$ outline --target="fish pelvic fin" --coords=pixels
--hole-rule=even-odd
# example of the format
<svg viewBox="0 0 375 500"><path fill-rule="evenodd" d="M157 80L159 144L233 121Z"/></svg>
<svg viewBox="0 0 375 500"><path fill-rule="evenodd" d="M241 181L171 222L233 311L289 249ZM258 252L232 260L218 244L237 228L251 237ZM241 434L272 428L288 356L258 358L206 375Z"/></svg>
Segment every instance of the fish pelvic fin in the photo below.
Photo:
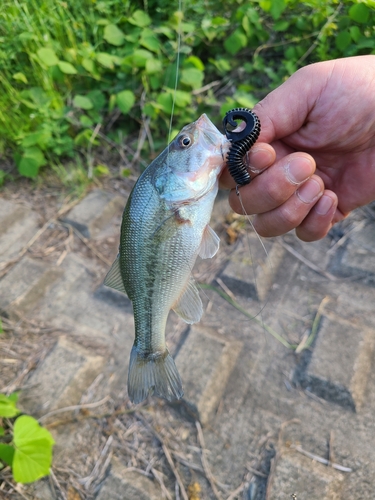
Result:
<svg viewBox="0 0 375 500"><path fill-rule="evenodd" d="M158 396L171 401L180 399L183 395L182 382L174 361L172 357L167 349L163 352L144 354L134 345L131 352L130 359L128 379L128 394L131 401L136 404L140 403L150 395Z"/></svg>

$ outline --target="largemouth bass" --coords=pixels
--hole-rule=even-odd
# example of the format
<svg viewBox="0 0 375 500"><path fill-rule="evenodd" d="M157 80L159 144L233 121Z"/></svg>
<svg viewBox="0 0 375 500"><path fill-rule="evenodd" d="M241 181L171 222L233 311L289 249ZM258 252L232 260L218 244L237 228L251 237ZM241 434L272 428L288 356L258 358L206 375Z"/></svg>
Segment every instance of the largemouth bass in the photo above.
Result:
<svg viewBox="0 0 375 500"><path fill-rule="evenodd" d="M218 189L218 178L225 164L225 156L231 144L204 114L197 121L186 126L161 154L153 161L138 179L130 195L123 214L119 253L103 284L126 293L132 302L135 322L135 341L131 352L128 379L128 394L132 402L139 403L151 394L171 400L182 398L183 392L181 379L165 341L165 330L168 313L172 309L185 321L191 324L199 321L204 311L198 290L191 276L192 269L198 254L202 259L214 257L219 247L219 238L209 225L213 205Z"/></svg>

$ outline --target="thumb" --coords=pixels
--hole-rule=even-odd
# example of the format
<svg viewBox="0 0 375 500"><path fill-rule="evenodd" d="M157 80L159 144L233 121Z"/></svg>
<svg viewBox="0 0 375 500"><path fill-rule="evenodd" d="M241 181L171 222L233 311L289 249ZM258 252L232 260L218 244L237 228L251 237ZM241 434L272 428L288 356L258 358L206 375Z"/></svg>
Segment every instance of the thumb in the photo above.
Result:
<svg viewBox="0 0 375 500"><path fill-rule="evenodd" d="M284 83L269 94L254 107L254 111L259 117L261 124L261 133L258 141L270 143L279 139L285 138L296 132L305 124L308 117L324 87L331 71L330 67L334 61L329 61L321 63L313 64L300 69L295 73Z"/></svg>

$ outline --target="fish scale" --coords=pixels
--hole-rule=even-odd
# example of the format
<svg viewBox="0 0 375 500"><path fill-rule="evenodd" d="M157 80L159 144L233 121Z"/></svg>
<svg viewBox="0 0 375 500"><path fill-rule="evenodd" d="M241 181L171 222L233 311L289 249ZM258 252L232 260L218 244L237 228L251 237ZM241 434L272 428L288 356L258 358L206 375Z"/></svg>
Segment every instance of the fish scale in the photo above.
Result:
<svg viewBox="0 0 375 500"><path fill-rule="evenodd" d="M208 226L218 188L218 178L225 164L225 152L229 149L230 143L209 120L206 115L202 115L197 121L184 127L174 141L153 161L136 182L124 211L121 229L120 251L105 280L105 284L126 293L132 302L135 321L135 339L130 358L128 381L128 392L131 400L137 404L152 394L171 400L181 398L183 394L182 383L173 359L170 355L165 340L165 331L168 314L171 308L188 323L194 323L200 320L203 310L198 291L191 277L191 272L198 254L203 258L211 257L218 251L219 239L212 229Z"/></svg>

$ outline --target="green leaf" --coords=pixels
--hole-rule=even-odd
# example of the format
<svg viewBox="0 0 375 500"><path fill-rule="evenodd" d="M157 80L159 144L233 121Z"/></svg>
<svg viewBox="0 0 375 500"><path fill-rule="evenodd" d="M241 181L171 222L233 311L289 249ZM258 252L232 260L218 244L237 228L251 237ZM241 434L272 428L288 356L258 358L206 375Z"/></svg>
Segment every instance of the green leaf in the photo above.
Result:
<svg viewBox="0 0 375 500"><path fill-rule="evenodd" d="M84 58L81 63L83 67L88 73L92 74L96 73L96 69L95 66L94 61L90 59Z"/></svg>
<svg viewBox="0 0 375 500"><path fill-rule="evenodd" d="M133 92L129 90L124 90L117 94L117 104L119 108L123 114L127 114L133 106L135 102L135 96Z"/></svg>
<svg viewBox="0 0 375 500"><path fill-rule="evenodd" d="M105 165L97 165L93 170L94 175L98 177L102 177L108 175L109 175L110 171L108 167Z"/></svg>
<svg viewBox="0 0 375 500"><path fill-rule="evenodd" d="M276 20L279 19L284 10L285 10L286 6L285 0L272 0L272 4L270 10L271 15L275 21Z"/></svg>
<svg viewBox="0 0 375 500"><path fill-rule="evenodd" d="M46 160L42 152L37 146L26 148L21 159L18 165L18 170L21 175L31 178L35 178L37 175L40 167L46 164Z"/></svg>
<svg viewBox="0 0 375 500"><path fill-rule="evenodd" d="M108 24L104 29L104 34L103 36L106 41L112 45L116 46L120 46L124 44L125 40L125 37L123 32L119 29L117 25L113 24Z"/></svg>
<svg viewBox="0 0 375 500"><path fill-rule="evenodd" d="M251 26L249 18L245 15L242 19L242 27L244 30L247 36L250 37L251 35L252 29L251 31Z"/></svg>
<svg viewBox="0 0 375 500"><path fill-rule="evenodd" d="M181 107L185 107L189 105L191 103L192 97L190 92L180 91L182 90L176 90L173 94L175 98L175 102L176 106Z"/></svg>
<svg viewBox="0 0 375 500"><path fill-rule="evenodd" d="M89 110L93 108L93 104L91 100L87 97L82 95L76 95L73 100L73 105L74 107L86 110Z"/></svg>
<svg viewBox="0 0 375 500"><path fill-rule="evenodd" d="M37 51L37 55L41 62L48 66L53 66L58 64L59 60L54 50L50 48L42 48Z"/></svg>
<svg viewBox="0 0 375 500"><path fill-rule="evenodd" d="M13 401L8 397L3 394L0 394L0 417L4 417L11 418L19 414L20 412L16 407L16 401Z"/></svg>
<svg viewBox="0 0 375 500"><path fill-rule="evenodd" d="M234 55L247 45L247 38L245 34L244 34L242 30L237 29L225 40L224 45L225 49L231 54Z"/></svg>
<svg viewBox="0 0 375 500"><path fill-rule="evenodd" d="M204 71L205 67L201 59L196 56L192 55L193 56L190 56L185 60L184 65L193 66L199 70L202 71Z"/></svg>
<svg viewBox="0 0 375 500"><path fill-rule="evenodd" d="M28 135L23 139L21 144L22 148L27 148L31 146L39 146L43 149L47 146L51 139L51 131L47 129L44 129L37 131Z"/></svg>
<svg viewBox="0 0 375 500"><path fill-rule="evenodd" d="M164 93L160 93L157 98L157 103L160 105L160 109L169 115L172 111L173 103L173 98L171 93L166 92Z"/></svg>
<svg viewBox="0 0 375 500"><path fill-rule="evenodd" d="M147 60L152 58L154 57L152 53L146 50L142 49L138 49L134 51L132 59L133 65L137 67L145 67L146 63Z"/></svg>
<svg viewBox="0 0 375 500"><path fill-rule="evenodd" d="M79 118L80 123L85 127L89 127L93 126L93 122L89 117L85 115L81 115Z"/></svg>
<svg viewBox="0 0 375 500"><path fill-rule="evenodd" d="M349 15L351 19L359 23L366 23L368 20L370 12L370 9L363 3L355 3L349 10Z"/></svg>
<svg viewBox="0 0 375 500"><path fill-rule="evenodd" d="M114 68L114 64L112 56L110 54L102 52L100 52L96 54L96 60L104 67L109 69L113 69Z"/></svg>
<svg viewBox="0 0 375 500"><path fill-rule="evenodd" d="M358 26L351 26L350 29L349 29L352 40L356 43L358 42L362 35L360 29L359 30Z"/></svg>
<svg viewBox="0 0 375 500"><path fill-rule="evenodd" d="M349 32L347 31L341 31L343 32L339 33L335 40L335 44L338 49L342 51L343 51L350 45L351 41L351 36Z"/></svg>
<svg viewBox="0 0 375 500"><path fill-rule="evenodd" d="M142 30L142 32L140 40L140 45L141 45L147 49L156 53L160 53L160 43L158 39L155 35L153 31L147 28L146 28Z"/></svg>
<svg viewBox="0 0 375 500"><path fill-rule="evenodd" d="M147 59L145 68L147 74L153 74L157 73L162 72L162 62L157 59L153 58L148 60Z"/></svg>
<svg viewBox="0 0 375 500"><path fill-rule="evenodd" d="M181 74L181 83L182 83L191 87L194 89L197 89L201 87L203 82L204 74L203 72L195 68L185 68L187 69L182 69Z"/></svg>
<svg viewBox="0 0 375 500"><path fill-rule="evenodd" d="M15 423L13 431L14 435L13 441L15 446L15 450L12 467L13 471L13 475L16 482L25 483L33 482L42 477L49 474L52 460L52 449L54 441L48 430L41 427L33 417L25 416L18 417Z"/></svg>
<svg viewBox="0 0 375 500"><path fill-rule="evenodd" d="M28 81L26 77L23 73L19 72L18 72L14 74L13 75L13 79L16 79L14 80L22 82L26 84L28 83Z"/></svg>
<svg viewBox="0 0 375 500"><path fill-rule="evenodd" d="M0 437L3 436L4 436L5 432L5 431L4 427L1 427L0 425Z"/></svg>
<svg viewBox="0 0 375 500"><path fill-rule="evenodd" d="M148 14L141 10L136 10L133 14L128 20L128 22L136 26L141 27L145 27L150 25L151 23L151 19L148 15Z"/></svg>
<svg viewBox="0 0 375 500"><path fill-rule="evenodd" d="M90 99L92 103L95 110L99 111L103 109L107 102L106 96L100 90L96 89L89 92L86 96L86 97Z"/></svg>
<svg viewBox="0 0 375 500"><path fill-rule="evenodd" d="M59 61L58 64L58 66L61 72L65 74L76 74L77 72L77 71L74 66L70 63L63 61Z"/></svg>
<svg viewBox="0 0 375 500"><path fill-rule="evenodd" d="M12 446L5 444L0 443L0 460L6 463L7 465L12 466L15 450Z"/></svg>
<svg viewBox="0 0 375 500"><path fill-rule="evenodd" d="M289 22L285 20L280 20L276 22L275 21L274 28L273 26L274 31L282 32L287 30L289 26Z"/></svg>

